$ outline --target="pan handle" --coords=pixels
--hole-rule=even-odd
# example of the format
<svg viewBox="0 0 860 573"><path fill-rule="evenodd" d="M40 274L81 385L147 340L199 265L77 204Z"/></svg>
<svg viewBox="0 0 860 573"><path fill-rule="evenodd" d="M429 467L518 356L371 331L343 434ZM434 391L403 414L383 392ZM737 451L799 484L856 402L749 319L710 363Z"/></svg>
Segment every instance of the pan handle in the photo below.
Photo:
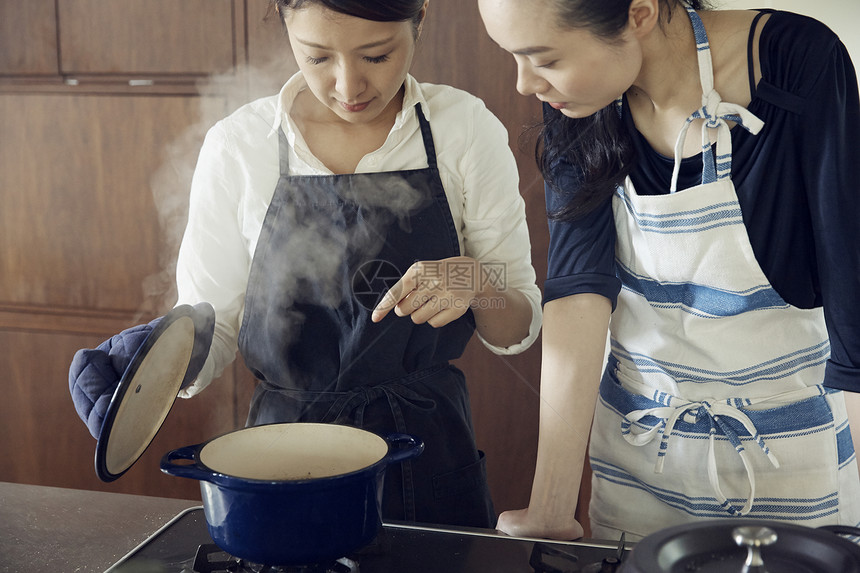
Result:
<svg viewBox="0 0 860 573"><path fill-rule="evenodd" d="M412 435L400 433L392 433L384 436L385 441L388 442L391 451L384 459L387 465L400 462L417 457L424 451L424 442L419 438ZM395 449L392 447L401 445L405 445L409 447Z"/></svg>
<svg viewBox="0 0 860 573"><path fill-rule="evenodd" d="M184 447L173 450L164 455L160 463L160 468L162 472L173 476L201 480L208 480L212 475L211 471L204 470L199 467L199 462L197 455L199 448L199 444ZM184 464L176 463L176 460L186 460L193 461L193 464Z"/></svg>
<svg viewBox="0 0 860 573"><path fill-rule="evenodd" d="M828 525L819 527L817 529L830 532L835 534L856 537L860 537L860 528L852 526L842 525Z"/></svg>

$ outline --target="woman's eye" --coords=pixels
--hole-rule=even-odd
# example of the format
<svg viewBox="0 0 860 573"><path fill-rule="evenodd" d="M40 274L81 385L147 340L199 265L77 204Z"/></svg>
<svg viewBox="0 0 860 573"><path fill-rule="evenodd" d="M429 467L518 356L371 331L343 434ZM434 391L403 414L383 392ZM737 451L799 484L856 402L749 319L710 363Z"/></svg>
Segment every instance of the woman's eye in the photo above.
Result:
<svg viewBox="0 0 860 573"><path fill-rule="evenodd" d="M543 64L537 65L534 67L540 68L544 68L544 69L553 67L557 62L557 60L556 60Z"/></svg>
<svg viewBox="0 0 860 573"><path fill-rule="evenodd" d="M389 60L389 54L385 54L377 57L365 57L365 60L370 63L377 64L385 62Z"/></svg>
<svg viewBox="0 0 860 573"><path fill-rule="evenodd" d="M317 58L310 56L309 55L306 59L308 63L315 65L317 65L323 63L327 58L323 57Z"/></svg>

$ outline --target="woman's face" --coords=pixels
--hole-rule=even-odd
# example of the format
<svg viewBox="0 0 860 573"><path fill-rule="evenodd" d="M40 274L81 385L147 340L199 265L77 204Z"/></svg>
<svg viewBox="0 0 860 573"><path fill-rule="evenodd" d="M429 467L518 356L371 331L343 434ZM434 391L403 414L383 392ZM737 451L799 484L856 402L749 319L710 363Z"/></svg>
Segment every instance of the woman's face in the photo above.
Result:
<svg viewBox="0 0 860 573"><path fill-rule="evenodd" d="M288 9L284 18L293 52L299 67L311 91L317 100L343 121L355 124L369 123L378 118L391 106L400 104L396 99L412 62L416 40L413 22L376 22L334 12L317 4L310 4L298 10Z"/></svg>
<svg viewBox="0 0 860 573"><path fill-rule="evenodd" d="M626 30L616 42L610 43L584 28L565 29L558 25L559 17L551 0L479 0L479 8L488 34L501 47L513 55L518 67L517 90L524 95L534 95L571 118L580 118L589 116L610 104L627 90L635 82L642 63L642 53L638 43Z"/></svg>

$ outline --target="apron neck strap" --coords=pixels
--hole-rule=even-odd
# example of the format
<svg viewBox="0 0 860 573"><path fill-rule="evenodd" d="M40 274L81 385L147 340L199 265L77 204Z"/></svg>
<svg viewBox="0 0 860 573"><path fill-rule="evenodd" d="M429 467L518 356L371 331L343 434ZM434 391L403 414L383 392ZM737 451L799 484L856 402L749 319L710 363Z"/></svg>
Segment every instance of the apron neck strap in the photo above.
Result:
<svg viewBox="0 0 860 573"><path fill-rule="evenodd" d="M702 157L703 163L702 184L730 178L732 155L731 133L727 122L731 120L756 135L764 125L762 121L742 106L724 102L714 87L714 77L708 37L703 23L697 12L687 5L686 10L692 25L696 46L700 78L703 92L701 107L688 117L676 140L674 168L670 188L671 193L676 191L686 133L691 123L698 119L704 120L702 128ZM709 129L717 129L717 154L712 153Z"/></svg>
<svg viewBox="0 0 860 573"><path fill-rule="evenodd" d="M435 147L429 123L425 117L420 103L416 103L415 108L416 115L418 119L429 167L433 169L437 169L437 161Z"/></svg>

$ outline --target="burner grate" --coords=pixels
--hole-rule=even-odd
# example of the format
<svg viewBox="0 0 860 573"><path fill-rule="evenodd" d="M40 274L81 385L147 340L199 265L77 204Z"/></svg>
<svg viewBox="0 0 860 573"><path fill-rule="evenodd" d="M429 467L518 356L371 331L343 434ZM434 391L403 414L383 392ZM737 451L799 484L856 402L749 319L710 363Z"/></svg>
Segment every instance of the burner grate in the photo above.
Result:
<svg viewBox="0 0 860 573"><path fill-rule="evenodd" d="M619 570L621 563L620 557L605 557L599 562L580 564L580 558L573 554L537 541L533 547L529 563L535 573L615 573Z"/></svg>
<svg viewBox="0 0 860 573"><path fill-rule="evenodd" d="M235 558L214 544L205 544L199 546L195 555L193 573L359 573L358 564L350 559L344 558L328 563L297 566L271 566L252 563L242 559Z"/></svg>

